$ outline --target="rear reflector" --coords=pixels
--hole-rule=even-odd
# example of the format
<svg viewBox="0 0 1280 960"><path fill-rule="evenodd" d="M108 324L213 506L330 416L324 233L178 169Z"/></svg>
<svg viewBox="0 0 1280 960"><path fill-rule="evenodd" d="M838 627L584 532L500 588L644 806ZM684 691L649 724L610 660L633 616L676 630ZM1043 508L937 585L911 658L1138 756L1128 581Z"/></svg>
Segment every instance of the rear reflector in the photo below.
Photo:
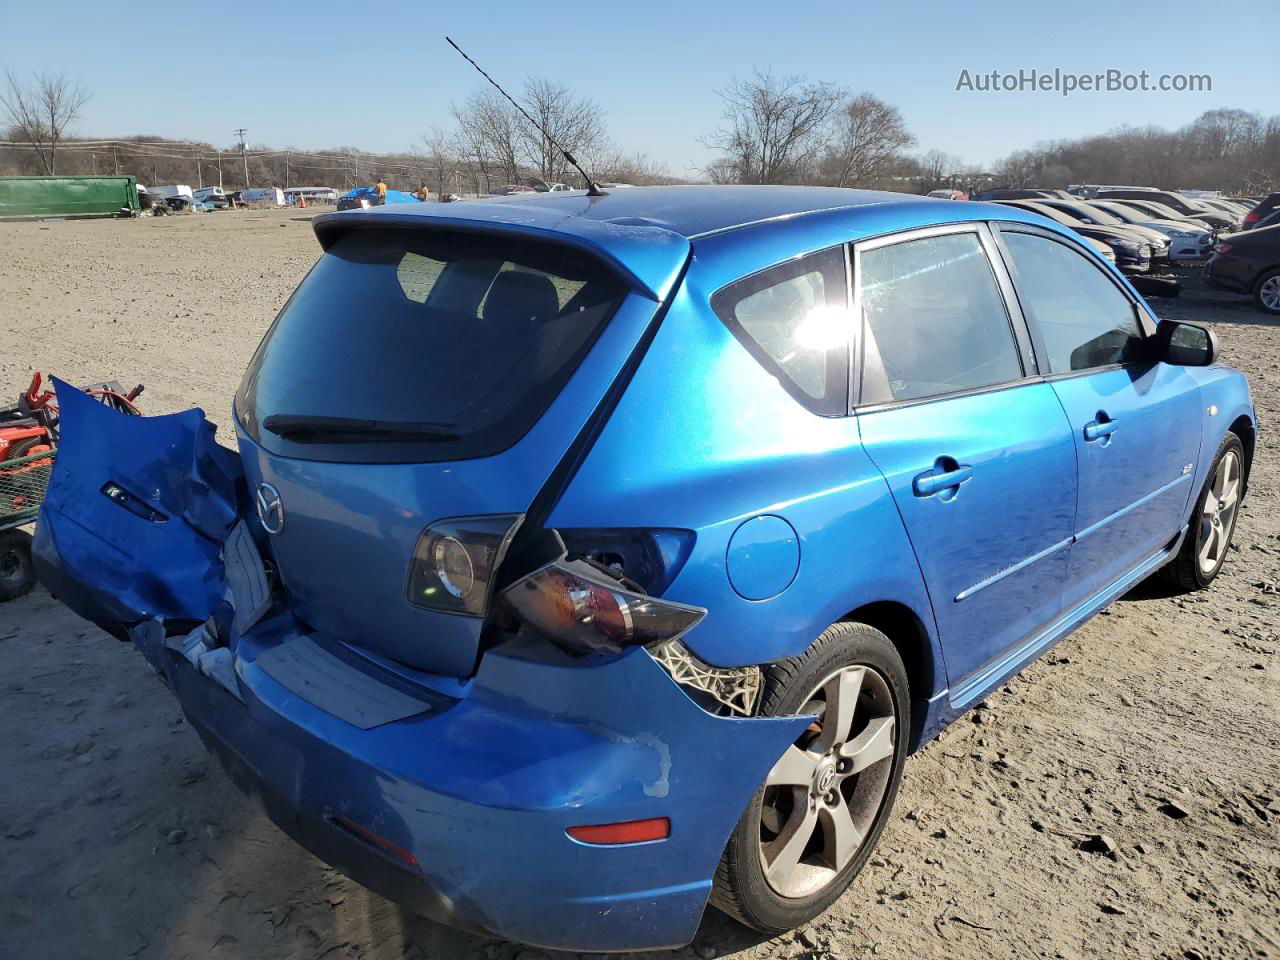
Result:
<svg viewBox="0 0 1280 960"><path fill-rule="evenodd" d="M358 838L403 862L414 869L418 869L419 865L414 855L406 849L362 826L344 816L333 814L328 819L333 823Z"/></svg>
<svg viewBox="0 0 1280 960"><path fill-rule="evenodd" d="M670 836L670 823L668 817L609 824L569 827L566 832L569 836L581 842L596 845L617 845L649 842L664 839Z"/></svg>

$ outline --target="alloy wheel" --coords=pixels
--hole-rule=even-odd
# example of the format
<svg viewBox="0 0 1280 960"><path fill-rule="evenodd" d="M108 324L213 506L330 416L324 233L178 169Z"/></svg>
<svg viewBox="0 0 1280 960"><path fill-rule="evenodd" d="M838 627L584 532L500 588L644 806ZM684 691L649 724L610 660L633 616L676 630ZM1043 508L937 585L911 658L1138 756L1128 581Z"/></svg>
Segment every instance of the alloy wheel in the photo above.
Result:
<svg viewBox="0 0 1280 960"><path fill-rule="evenodd" d="M1270 277L1259 287L1259 297L1265 307L1269 310L1280 311L1280 275Z"/></svg>
<svg viewBox="0 0 1280 960"><path fill-rule="evenodd" d="M1197 557L1201 572L1207 576L1212 575L1221 563L1230 542L1239 506L1242 483L1241 460L1234 450L1228 450L1218 463L1209 489L1206 494L1200 518L1199 545Z"/></svg>
<svg viewBox="0 0 1280 960"><path fill-rule="evenodd" d="M783 754L767 777L761 813L759 852L765 879L776 894L790 899L815 895L837 879L861 848L886 797L892 773L897 717L887 680L872 667L856 665L837 670L812 691L800 713L818 715L818 720Z"/></svg>

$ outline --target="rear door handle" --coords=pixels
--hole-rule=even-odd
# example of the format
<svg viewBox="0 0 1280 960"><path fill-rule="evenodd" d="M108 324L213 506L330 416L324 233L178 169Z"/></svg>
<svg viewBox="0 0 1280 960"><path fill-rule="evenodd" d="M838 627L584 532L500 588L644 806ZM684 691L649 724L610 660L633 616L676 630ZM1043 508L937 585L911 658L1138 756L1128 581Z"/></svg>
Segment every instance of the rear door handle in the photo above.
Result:
<svg viewBox="0 0 1280 960"><path fill-rule="evenodd" d="M940 492L948 490L958 490L959 486L971 478L972 474L972 466L958 464L950 469L942 469L940 473L938 466L915 477L913 481L913 491L917 497L928 497Z"/></svg>
<svg viewBox="0 0 1280 960"><path fill-rule="evenodd" d="M1106 420L1094 420L1084 426L1084 437L1087 442L1092 442L1110 436L1118 427L1118 421L1108 419Z"/></svg>

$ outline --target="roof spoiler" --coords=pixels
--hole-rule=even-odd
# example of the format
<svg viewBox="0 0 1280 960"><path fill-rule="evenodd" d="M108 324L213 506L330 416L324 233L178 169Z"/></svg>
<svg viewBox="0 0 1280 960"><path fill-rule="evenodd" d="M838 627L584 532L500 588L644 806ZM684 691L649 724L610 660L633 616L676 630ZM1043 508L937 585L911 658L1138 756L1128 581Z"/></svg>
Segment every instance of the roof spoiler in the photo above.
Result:
<svg viewBox="0 0 1280 960"><path fill-rule="evenodd" d="M506 235L570 247L599 259L647 297L661 303L668 297L691 253L688 239L661 227L620 224L565 215L560 208L547 209L528 204L486 204L471 202L445 205L440 213L419 208L408 214L382 207L369 210L322 214L313 220L314 231L326 251L342 236L353 230L375 228L454 231Z"/></svg>

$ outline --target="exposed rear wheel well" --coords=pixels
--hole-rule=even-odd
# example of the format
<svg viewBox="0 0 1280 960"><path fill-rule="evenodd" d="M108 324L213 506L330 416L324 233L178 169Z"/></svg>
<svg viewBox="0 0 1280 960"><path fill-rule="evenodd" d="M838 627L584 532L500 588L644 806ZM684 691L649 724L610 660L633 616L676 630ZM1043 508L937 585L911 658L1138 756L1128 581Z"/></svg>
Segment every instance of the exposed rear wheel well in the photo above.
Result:
<svg viewBox="0 0 1280 960"><path fill-rule="evenodd" d="M1241 415L1229 426L1229 432L1236 434L1240 438L1244 451L1244 477L1246 488L1247 486L1253 459L1256 441L1256 433L1254 425L1247 415Z"/></svg>
<svg viewBox="0 0 1280 960"><path fill-rule="evenodd" d="M894 644L902 658L906 669L912 699L915 704L928 700L936 688L937 672L929 637L924 625L914 611L905 605L894 601L881 601L862 606L845 615L842 620L865 623L884 633Z"/></svg>

